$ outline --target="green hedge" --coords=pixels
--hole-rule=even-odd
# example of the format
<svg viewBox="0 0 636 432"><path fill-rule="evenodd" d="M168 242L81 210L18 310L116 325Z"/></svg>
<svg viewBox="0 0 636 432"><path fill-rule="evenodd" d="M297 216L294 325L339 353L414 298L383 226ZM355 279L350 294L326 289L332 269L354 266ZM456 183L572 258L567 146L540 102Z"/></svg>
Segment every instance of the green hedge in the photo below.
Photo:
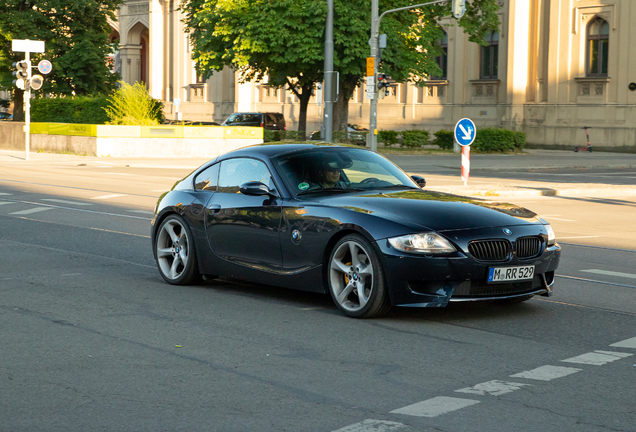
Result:
<svg viewBox="0 0 636 432"><path fill-rule="evenodd" d="M446 130L440 130L434 133L435 137L431 144L437 145L441 149L449 150L453 149L454 141L453 132Z"/></svg>
<svg viewBox="0 0 636 432"><path fill-rule="evenodd" d="M428 144L429 138L429 132L425 130L407 130L400 133L403 139L403 145L407 147L421 147Z"/></svg>
<svg viewBox="0 0 636 432"><path fill-rule="evenodd" d="M31 121L38 122L72 123L89 124L105 124L109 119L104 108L110 105L106 97L83 97L79 96L73 98L69 97L63 98L41 98L33 100L31 106Z"/></svg>
<svg viewBox="0 0 636 432"><path fill-rule="evenodd" d="M505 152L521 150L525 145L525 133L521 132L515 132L504 129L492 128L486 128L482 129L478 129L475 140L471 147L477 151L492 152Z"/></svg>
<svg viewBox="0 0 636 432"><path fill-rule="evenodd" d="M378 141L383 142L385 146L389 146L398 142L398 132L393 130L380 130L378 133Z"/></svg>
<svg viewBox="0 0 636 432"><path fill-rule="evenodd" d="M110 105L108 98L104 96L91 97L77 96L72 98L71 97L41 98L33 100L31 106L31 121L36 122L68 123L85 124L106 124L110 120L104 108L111 106ZM164 122L163 112L163 102L155 99L154 102L157 109L157 120L160 125Z"/></svg>

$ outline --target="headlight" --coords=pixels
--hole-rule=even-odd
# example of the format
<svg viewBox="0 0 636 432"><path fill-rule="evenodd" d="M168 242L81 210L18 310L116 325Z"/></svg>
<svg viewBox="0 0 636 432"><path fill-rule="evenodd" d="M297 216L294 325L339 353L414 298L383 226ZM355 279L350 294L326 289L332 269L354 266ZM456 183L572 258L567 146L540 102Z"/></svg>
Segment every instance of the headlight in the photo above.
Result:
<svg viewBox="0 0 636 432"><path fill-rule="evenodd" d="M422 254L446 254L456 251L455 247L448 241L439 235L434 233L423 233L419 234L414 234L391 238L388 239L389 243L395 248L404 252Z"/></svg>
<svg viewBox="0 0 636 432"><path fill-rule="evenodd" d="M547 224L548 225L544 225L548 234L548 240L547 245L550 246L556 244L556 237L551 225Z"/></svg>

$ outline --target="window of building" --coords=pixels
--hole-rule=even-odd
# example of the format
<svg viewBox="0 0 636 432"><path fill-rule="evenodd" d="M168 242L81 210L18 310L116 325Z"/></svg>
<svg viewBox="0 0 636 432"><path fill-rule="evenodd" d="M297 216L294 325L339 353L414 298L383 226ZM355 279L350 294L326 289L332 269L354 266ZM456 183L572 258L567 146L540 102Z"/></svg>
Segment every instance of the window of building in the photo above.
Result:
<svg viewBox="0 0 636 432"><path fill-rule="evenodd" d="M587 76L607 76L608 70L608 58L609 36L609 23L598 16L590 22L587 28Z"/></svg>
<svg viewBox="0 0 636 432"><path fill-rule="evenodd" d="M496 79L498 76L498 53L499 35L497 31L492 31L486 35L486 41L489 45L481 47L481 58L480 79Z"/></svg>
<svg viewBox="0 0 636 432"><path fill-rule="evenodd" d="M444 33L442 38L438 39L437 43L438 42L442 50L441 56L436 57L436 61L443 73L439 76L431 76L430 79L437 80L447 80L447 68L448 46L448 36L446 32L442 32Z"/></svg>

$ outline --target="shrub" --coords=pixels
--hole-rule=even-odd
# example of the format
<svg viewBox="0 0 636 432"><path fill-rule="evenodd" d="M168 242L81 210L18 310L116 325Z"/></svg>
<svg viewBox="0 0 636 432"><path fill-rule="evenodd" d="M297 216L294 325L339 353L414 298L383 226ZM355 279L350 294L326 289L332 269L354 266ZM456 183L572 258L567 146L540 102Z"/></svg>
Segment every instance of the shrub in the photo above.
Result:
<svg viewBox="0 0 636 432"><path fill-rule="evenodd" d="M397 138L398 134L396 131L392 130L380 130L378 133L378 141L383 142L385 146L389 146L398 142Z"/></svg>
<svg viewBox="0 0 636 432"><path fill-rule="evenodd" d="M303 131L285 131L285 138L286 140L297 141L305 141L305 132Z"/></svg>
<svg viewBox="0 0 636 432"><path fill-rule="evenodd" d="M275 142L282 141L285 139L286 135L286 131L282 130L274 130L264 129L263 132L263 136L264 142Z"/></svg>
<svg viewBox="0 0 636 432"><path fill-rule="evenodd" d="M429 132L425 130L406 130L401 133L403 140L403 145L407 147L420 147L428 144L429 138Z"/></svg>
<svg viewBox="0 0 636 432"><path fill-rule="evenodd" d="M440 130L434 133L435 137L432 143L436 145L441 149L449 150L454 148L454 141L453 132L448 130Z"/></svg>
<svg viewBox="0 0 636 432"><path fill-rule="evenodd" d="M159 106L153 98L149 94L144 84L137 82L133 86L121 81L121 87L110 97L109 101L110 105L104 109L110 119L109 124L118 125L137 125L148 126L157 125L162 117L162 113L158 111Z"/></svg>
<svg viewBox="0 0 636 432"><path fill-rule="evenodd" d="M515 150L515 133L506 129L490 128L486 128L484 129L478 129L475 140L471 147L477 151L494 152L506 152Z"/></svg>
<svg viewBox="0 0 636 432"><path fill-rule="evenodd" d="M521 150L525 147L526 141L526 134L523 132L514 132L514 139L515 149L517 150Z"/></svg>
<svg viewBox="0 0 636 432"><path fill-rule="evenodd" d="M89 97L78 96L74 97L67 97L45 98L33 99L31 107L31 121L36 122L76 123L83 124L103 124L107 123L109 119L104 109L109 106L107 98L102 96L94 97Z"/></svg>

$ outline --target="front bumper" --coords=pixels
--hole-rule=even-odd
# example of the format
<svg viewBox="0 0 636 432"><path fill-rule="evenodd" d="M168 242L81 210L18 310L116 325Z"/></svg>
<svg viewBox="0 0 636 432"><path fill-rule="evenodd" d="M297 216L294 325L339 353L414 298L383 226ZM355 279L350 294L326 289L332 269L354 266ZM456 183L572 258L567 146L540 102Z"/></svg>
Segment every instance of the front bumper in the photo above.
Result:
<svg viewBox="0 0 636 432"><path fill-rule="evenodd" d="M380 253L391 303L395 306L428 307L444 307L450 302L481 301L507 299L532 295L551 296L554 282L554 275L560 260L561 248L558 244L544 249L539 257L521 260L513 256L508 261L495 263L481 262L462 251L447 257L419 256L403 253L391 247L387 240L381 240L376 243ZM486 282L489 267L519 266L520 265L535 265L534 279L530 281L498 283L494 284Z"/></svg>

